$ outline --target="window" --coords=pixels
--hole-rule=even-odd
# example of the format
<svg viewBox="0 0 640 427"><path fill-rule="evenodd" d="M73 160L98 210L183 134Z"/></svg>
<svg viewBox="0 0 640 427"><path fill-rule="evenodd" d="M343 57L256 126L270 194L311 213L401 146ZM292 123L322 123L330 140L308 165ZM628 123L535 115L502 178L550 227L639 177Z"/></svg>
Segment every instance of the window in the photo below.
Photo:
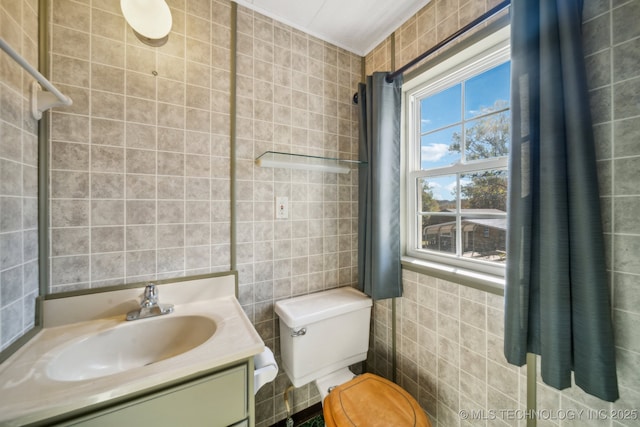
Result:
<svg viewBox="0 0 640 427"><path fill-rule="evenodd" d="M406 202L405 242L407 255L439 263L502 276L506 259L507 171L507 159L510 142L510 63L508 40L486 39L439 64L405 86Z"/></svg>

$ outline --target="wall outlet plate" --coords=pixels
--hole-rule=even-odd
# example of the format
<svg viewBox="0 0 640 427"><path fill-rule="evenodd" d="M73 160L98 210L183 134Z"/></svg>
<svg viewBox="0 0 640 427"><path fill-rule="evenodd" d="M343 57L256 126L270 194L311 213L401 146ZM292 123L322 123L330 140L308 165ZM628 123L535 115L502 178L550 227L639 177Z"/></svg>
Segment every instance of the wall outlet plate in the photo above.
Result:
<svg viewBox="0 0 640 427"><path fill-rule="evenodd" d="M288 219L289 211L288 201L288 197L276 197L275 210L275 215L276 219Z"/></svg>

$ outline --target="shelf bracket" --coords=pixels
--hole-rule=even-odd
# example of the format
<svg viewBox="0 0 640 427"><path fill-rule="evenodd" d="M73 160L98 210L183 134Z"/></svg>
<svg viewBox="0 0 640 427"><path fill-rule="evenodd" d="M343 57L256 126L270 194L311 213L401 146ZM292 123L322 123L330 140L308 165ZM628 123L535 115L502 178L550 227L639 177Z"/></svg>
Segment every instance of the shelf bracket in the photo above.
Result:
<svg viewBox="0 0 640 427"><path fill-rule="evenodd" d="M66 100L61 100L54 94L43 90L36 80L31 83L31 112L34 119L39 120L42 118L42 113L49 109L60 106L68 106L72 104L71 98L66 97Z"/></svg>

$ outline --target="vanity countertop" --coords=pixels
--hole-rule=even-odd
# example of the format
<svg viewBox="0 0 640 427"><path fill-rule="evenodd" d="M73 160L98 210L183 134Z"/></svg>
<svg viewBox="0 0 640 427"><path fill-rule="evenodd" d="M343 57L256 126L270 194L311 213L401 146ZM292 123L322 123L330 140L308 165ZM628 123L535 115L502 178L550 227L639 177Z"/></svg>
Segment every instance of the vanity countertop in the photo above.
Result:
<svg viewBox="0 0 640 427"><path fill-rule="evenodd" d="M47 374L47 366L57 350L69 343L115 327L125 322L126 311L136 308L141 290L137 288L48 300L44 304L44 327L35 337L0 365L0 425L22 425L44 420L106 401L145 391L169 383L252 357L264 350L264 344L235 297L235 276L221 276L169 284L158 285L161 303L174 303L174 312L160 317L203 316L213 319L216 324L216 333L201 345L182 354L144 366L102 377L83 380L61 381L51 379ZM152 318L133 322L150 322Z"/></svg>

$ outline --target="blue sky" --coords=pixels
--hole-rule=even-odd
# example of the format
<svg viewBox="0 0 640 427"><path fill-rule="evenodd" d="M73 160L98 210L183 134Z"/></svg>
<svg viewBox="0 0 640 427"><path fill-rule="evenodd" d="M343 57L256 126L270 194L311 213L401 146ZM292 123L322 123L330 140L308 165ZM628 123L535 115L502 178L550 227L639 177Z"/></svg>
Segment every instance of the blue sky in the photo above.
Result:
<svg viewBox="0 0 640 427"><path fill-rule="evenodd" d="M462 97L463 87L461 83L443 90L421 100L421 165L423 169L427 169L449 165L458 162L461 157L460 153L454 152L449 152L453 134L462 132ZM492 106L499 100L509 101L510 61L482 73L465 81L464 92L464 120L469 120L478 115L482 110ZM436 199L453 199L455 195L451 191L455 186L455 176L448 176L428 180Z"/></svg>

